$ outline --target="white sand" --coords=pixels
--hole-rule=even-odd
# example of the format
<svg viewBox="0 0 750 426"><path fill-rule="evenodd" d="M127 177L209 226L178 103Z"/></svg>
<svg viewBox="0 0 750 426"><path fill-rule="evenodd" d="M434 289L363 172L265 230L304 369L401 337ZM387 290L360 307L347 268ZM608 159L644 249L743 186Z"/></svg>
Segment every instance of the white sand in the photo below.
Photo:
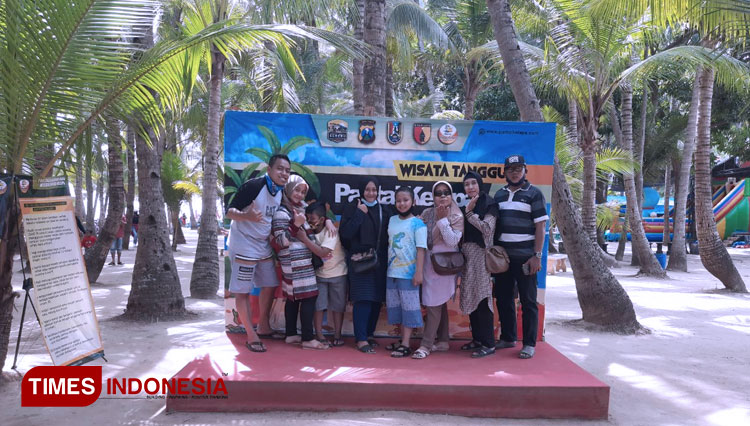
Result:
<svg viewBox="0 0 750 426"><path fill-rule="evenodd" d="M710 425L750 425L750 295L738 295L716 290L722 285L706 272L697 256L689 256L689 273L670 273L671 280L660 281L633 277L636 269L628 267L613 270L633 301L640 322L653 331L649 335L625 336L588 331L565 323L581 317L571 271L548 277L546 339L557 349L611 387L609 421L592 422L551 420L495 420L399 412L331 413L316 414L283 412L260 414L181 413L165 415L163 400L99 400L92 406L80 408L20 408L20 381L6 383L0 390L1 424L6 425L106 424L298 424L309 423L333 425L409 424L422 425L485 424L535 424ZM228 344L224 335L223 301L218 298L209 301L186 299L186 304L197 316L187 321L146 324L111 320L122 313L126 305L135 251L123 252L124 266L105 266L99 283L92 285L108 363L98 360L92 365L103 365L104 377L170 377L194 357ZM18 371L24 372L37 365L51 365L37 323L27 314ZM186 234L188 241L175 255L182 282L183 295L189 295L189 278L198 234L188 230ZM729 249L746 283L750 286L750 250ZM10 351L5 363L5 375L15 375L10 372L23 299L18 298ZM21 289L21 273L14 273L14 287Z"/></svg>

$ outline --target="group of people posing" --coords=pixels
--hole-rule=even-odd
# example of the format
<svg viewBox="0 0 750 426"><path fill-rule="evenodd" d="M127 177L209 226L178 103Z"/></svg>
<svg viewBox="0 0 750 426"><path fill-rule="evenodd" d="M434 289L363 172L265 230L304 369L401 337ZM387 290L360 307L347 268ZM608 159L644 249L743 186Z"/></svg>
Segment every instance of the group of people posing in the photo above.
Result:
<svg viewBox="0 0 750 426"><path fill-rule="evenodd" d="M526 163L521 155L507 157L504 172L508 184L491 197L482 191L482 176L470 171L463 178L463 189L470 200L463 210L456 204L450 183L438 180L432 187L434 205L417 215L413 189L402 185L395 192L395 207L379 203L379 181L374 177L363 177L359 186L359 196L344 209L338 229L328 216L325 203L304 203L309 187L302 177L291 174L291 163L285 155L274 155L269 161L266 175L248 180L239 188L226 213L232 221L228 245L232 268L229 291L235 295L238 314L247 331L247 348L255 353L268 350L260 338L280 338L308 349L324 349L344 345L341 332L347 299L353 303L353 326L357 350L375 354L378 344L373 336L384 301L389 324L401 326L401 340L386 345L392 357L426 358L433 352L449 349L449 318L447 304L460 284L460 310L470 317L472 340L460 347L477 359L516 345L515 288L522 304L523 343L519 357L533 358L538 326L536 273L540 270L547 215L543 193L526 180ZM274 252L281 269L281 285L285 298L285 335L274 333L268 317L279 280L275 269ZM492 274L486 263L489 248L503 246L510 262L506 272ZM260 320L256 331L251 326L250 292L260 287ZM325 310L335 331L332 342L323 337L322 324ZM493 304L493 290L502 329L499 340L495 342ZM424 328L419 348L412 350L410 339L414 328Z"/></svg>

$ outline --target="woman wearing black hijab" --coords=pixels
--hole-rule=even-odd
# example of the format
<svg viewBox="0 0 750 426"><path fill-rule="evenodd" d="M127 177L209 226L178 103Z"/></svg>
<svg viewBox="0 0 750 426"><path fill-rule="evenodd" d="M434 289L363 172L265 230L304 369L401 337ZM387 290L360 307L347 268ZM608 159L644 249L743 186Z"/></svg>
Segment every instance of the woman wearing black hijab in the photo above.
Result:
<svg viewBox="0 0 750 426"><path fill-rule="evenodd" d="M481 190L483 182L481 177L476 172L470 171L463 178L464 190L470 200L465 209L464 239L461 250L466 260L466 266L461 276L460 308L464 314L469 314L473 341L462 346L461 350L473 350L472 357L478 358L493 354L495 350L494 333L494 315L492 311L492 288L491 275L487 270L485 263L485 252L487 247L491 246L498 214L497 203Z"/></svg>
<svg viewBox="0 0 750 426"><path fill-rule="evenodd" d="M381 307L385 299L385 287L387 264L387 246L388 242L387 225L392 212L391 208L378 203L379 183L375 177L365 176L359 182L360 196L347 206L343 212L339 232L342 244L348 251L349 280L350 286L349 297L353 304L353 324L357 348L363 353L374 353L375 342L372 338L378 320ZM360 273L354 272L350 256L367 252L372 249L376 251L379 264L373 269Z"/></svg>

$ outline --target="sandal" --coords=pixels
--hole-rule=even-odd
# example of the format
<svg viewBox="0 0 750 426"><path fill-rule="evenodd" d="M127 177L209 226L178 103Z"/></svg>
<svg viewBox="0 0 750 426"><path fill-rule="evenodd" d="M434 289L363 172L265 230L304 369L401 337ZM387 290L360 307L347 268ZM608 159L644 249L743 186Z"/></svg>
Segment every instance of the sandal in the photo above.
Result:
<svg viewBox="0 0 750 426"><path fill-rule="evenodd" d="M529 359L533 357L535 353L535 348L532 346L524 345L522 349L519 354L519 358L524 359Z"/></svg>
<svg viewBox="0 0 750 426"><path fill-rule="evenodd" d="M344 339L340 337L338 338L334 338L334 339L331 343L332 346L335 347L339 347L344 345L345 343ZM368 346L372 346L371 344Z"/></svg>
<svg viewBox="0 0 750 426"><path fill-rule="evenodd" d="M475 341L471 341L470 343L465 343L467 344L462 345L460 349L463 351L472 351L481 348L482 346L479 342Z"/></svg>
<svg viewBox="0 0 750 426"><path fill-rule="evenodd" d="M368 344L367 344L360 347L357 347L357 350L363 353L370 354L375 354L376 352L372 346Z"/></svg>
<svg viewBox="0 0 750 426"><path fill-rule="evenodd" d="M330 349L330 346L326 343L321 342L317 340L313 339L314 340L303 342L302 343L302 347L303 349L324 350Z"/></svg>
<svg viewBox="0 0 750 426"><path fill-rule="evenodd" d="M421 347L416 350L412 356L412 359L423 359L430 355L430 351L424 347Z"/></svg>
<svg viewBox="0 0 750 426"><path fill-rule="evenodd" d="M409 356L411 354L411 350L408 346L401 345L391 352L391 357L397 358L401 358Z"/></svg>
<svg viewBox="0 0 750 426"><path fill-rule="evenodd" d="M388 344L385 348L387 350L394 351L401 346L402 346L402 342L400 339L399 341Z"/></svg>
<svg viewBox="0 0 750 426"><path fill-rule="evenodd" d="M472 351L471 357L474 358L481 358L490 355L495 354L496 350L494 347L481 347L481 348L473 352Z"/></svg>
<svg viewBox="0 0 750 426"><path fill-rule="evenodd" d="M268 351L264 344L260 341L255 341L257 342L247 342L246 341L245 346L252 352L260 353Z"/></svg>
<svg viewBox="0 0 750 426"><path fill-rule="evenodd" d="M379 345L375 339L373 338L375 337L369 337L367 340L370 346L374 347L374 348L379 346Z"/></svg>

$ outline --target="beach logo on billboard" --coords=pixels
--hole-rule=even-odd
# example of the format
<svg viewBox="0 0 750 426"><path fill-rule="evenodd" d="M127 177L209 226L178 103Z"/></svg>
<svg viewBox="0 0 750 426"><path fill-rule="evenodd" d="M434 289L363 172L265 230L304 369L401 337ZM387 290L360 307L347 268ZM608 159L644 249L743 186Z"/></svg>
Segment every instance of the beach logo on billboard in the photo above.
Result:
<svg viewBox="0 0 750 426"><path fill-rule="evenodd" d="M414 139L418 144L423 145L427 143L430 139L431 135L431 123L415 123L413 127L413 135Z"/></svg>
<svg viewBox="0 0 750 426"><path fill-rule="evenodd" d="M347 140L348 136L348 124L345 120L336 119L328 121L327 126L327 137L329 141L336 142L342 142Z"/></svg>
<svg viewBox="0 0 750 426"><path fill-rule="evenodd" d="M359 120L359 128L358 139L360 142L368 144L373 142L375 138L375 120Z"/></svg>
<svg viewBox="0 0 750 426"><path fill-rule="evenodd" d="M438 139L444 144L449 145L456 141L458 137L458 133L457 129L454 125L450 124L445 124L439 128L438 133Z"/></svg>
<svg viewBox="0 0 750 426"><path fill-rule="evenodd" d="M21 181L20 179L19 185L20 191L25 194L26 193L28 192L30 185L29 181L26 179L22 179Z"/></svg>
<svg viewBox="0 0 750 426"><path fill-rule="evenodd" d="M387 124L387 138L390 143L395 145L401 142L402 138L402 122L398 121L389 121Z"/></svg>

